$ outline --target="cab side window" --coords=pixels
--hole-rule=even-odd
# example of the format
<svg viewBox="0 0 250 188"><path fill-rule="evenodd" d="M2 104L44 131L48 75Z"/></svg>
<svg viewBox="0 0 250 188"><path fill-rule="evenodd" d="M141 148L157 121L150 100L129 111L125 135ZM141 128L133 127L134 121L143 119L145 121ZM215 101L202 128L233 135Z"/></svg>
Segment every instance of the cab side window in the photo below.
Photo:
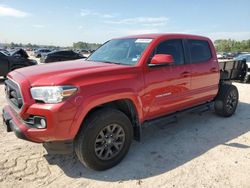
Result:
<svg viewBox="0 0 250 188"><path fill-rule="evenodd" d="M203 40L188 40L188 44L190 52L191 59L191 63L200 63L208 61L212 56L210 49L209 43L207 41Z"/></svg>
<svg viewBox="0 0 250 188"><path fill-rule="evenodd" d="M174 65L180 65L184 64L184 54L182 40L180 39L175 39L171 40L168 40L160 43L155 50L155 54L168 54L173 56L174 61Z"/></svg>

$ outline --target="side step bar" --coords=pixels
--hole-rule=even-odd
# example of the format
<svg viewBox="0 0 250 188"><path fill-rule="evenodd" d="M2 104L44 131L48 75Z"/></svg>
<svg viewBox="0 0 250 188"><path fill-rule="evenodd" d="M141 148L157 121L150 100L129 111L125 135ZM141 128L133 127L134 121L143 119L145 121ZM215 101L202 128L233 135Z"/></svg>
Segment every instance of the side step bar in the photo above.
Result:
<svg viewBox="0 0 250 188"><path fill-rule="evenodd" d="M154 119L147 121L141 126L148 125L146 126L156 124L160 124L164 122L164 124L168 124L170 123L177 122L178 117L186 113L193 112L201 113L212 110L213 109L214 103L214 101L210 102L208 102L197 106L182 110L183 111L178 111L174 113L164 116Z"/></svg>

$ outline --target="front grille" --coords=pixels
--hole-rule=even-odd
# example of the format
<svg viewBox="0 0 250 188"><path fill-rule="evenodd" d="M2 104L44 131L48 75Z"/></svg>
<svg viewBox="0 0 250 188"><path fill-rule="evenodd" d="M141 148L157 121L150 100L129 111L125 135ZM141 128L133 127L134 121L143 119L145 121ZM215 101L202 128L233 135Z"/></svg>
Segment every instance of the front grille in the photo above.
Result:
<svg viewBox="0 0 250 188"><path fill-rule="evenodd" d="M8 78L5 82L5 89L6 97L9 103L15 107L15 108L20 109L23 107L23 101L20 89L19 88L18 84L9 79Z"/></svg>

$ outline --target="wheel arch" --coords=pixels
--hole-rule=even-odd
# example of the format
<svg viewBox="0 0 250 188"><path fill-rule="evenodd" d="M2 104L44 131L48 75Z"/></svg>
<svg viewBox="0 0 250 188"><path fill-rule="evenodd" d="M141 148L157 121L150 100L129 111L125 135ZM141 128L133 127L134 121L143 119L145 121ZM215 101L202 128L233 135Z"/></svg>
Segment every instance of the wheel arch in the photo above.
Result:
<svg viewBox="0 0 250 188"><path fill-rule="evenodd" d="M139 101L134 101L133 99L129 98L122 98L111 101L108 101L97 105L93 105L88 111L83 114L85 115L79 116L79 123L77 123L78 127L73 126L76 129L72 129L71 132L73 135L74 133L74 137L78 134L83 125L83 124L89 116L95 112L100 109L105 108L117 109L124 113L129 119L130 120L133 127L134 137L135 140L140 141L141 135L141 126L142 112L141 107L139 107L137 106L141 104L137 102Z"/></svg>

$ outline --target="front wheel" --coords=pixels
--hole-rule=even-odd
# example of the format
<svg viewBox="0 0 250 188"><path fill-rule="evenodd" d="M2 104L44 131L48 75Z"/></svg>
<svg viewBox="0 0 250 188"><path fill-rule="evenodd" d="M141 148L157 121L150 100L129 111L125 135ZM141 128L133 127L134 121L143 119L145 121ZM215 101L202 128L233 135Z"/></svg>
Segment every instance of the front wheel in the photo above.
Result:
<svg viewBox="0 0 250 188"><path fill-rule="evenodd" d="M218 115L226 117L230 117L235 111L237 107L238 103L239 94L238 93L237 87L233 85L221 85L217 96L215 99L215 111Z"/></svg>
<svg viewBox="0 0 250 188"><path fill-rule="evenodd" d="M118 110L114 109L101 109L90 115L84 124L82 128L78 134L74 142L74 146L76 154L79 160L86 166L92 169L97 170L105 170L110 168L114 166L120 162L124 158L128 151L132 140L133 131L131 123L127 116L122 112Z"/></svg>

